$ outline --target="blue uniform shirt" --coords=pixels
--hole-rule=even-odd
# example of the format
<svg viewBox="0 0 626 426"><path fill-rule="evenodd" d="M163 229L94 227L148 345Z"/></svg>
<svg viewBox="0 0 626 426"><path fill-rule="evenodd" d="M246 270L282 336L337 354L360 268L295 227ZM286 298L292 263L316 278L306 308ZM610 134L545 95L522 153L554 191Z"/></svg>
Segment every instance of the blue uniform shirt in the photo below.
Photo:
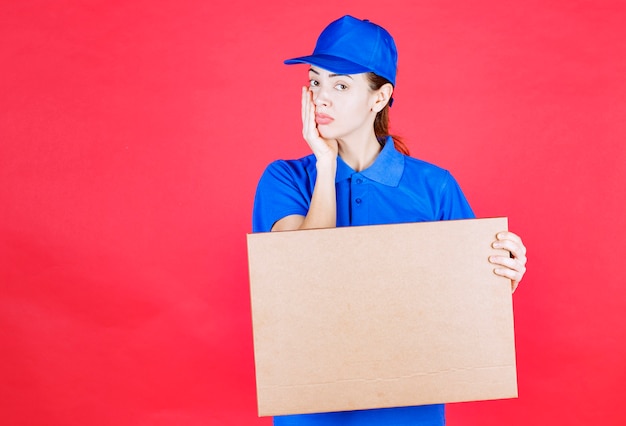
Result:
<svg viewBox="0 0 626 426"><path fill-rule="evenodd" d="M357 173L338 156L337 163L336 181L337 204L337 226L356 226L475 218L474 214L458 184L448 171L423 161L402 154L396 150L390 137L372 165ZM276 221L293 214L305 216L309 208L316 178L316 160L313 154L300 159L274 161L265 170L258 184L254 202L253 219L253 232L269 232ZM401 426L415 425L428 426L440 426L445 424L444 405L422 406L285 416L274 417L274 426L296 425L301 426L337 426L341 425L370 426L378 425Z"/></svg>

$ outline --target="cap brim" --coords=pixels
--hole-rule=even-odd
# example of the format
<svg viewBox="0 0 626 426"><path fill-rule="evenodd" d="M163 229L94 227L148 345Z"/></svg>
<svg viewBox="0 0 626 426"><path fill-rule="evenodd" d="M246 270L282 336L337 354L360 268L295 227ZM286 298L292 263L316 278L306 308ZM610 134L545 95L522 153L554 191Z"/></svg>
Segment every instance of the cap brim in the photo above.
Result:
<svg viewBox="0 0 626 426"><path fill-rule="evenodd" d="M355 74L369 72L368 68L341 58L329 55L317 55L304 56L285 60L284 63L288 65L297 64L307 64L314 65L334 73L345 74Z"/></svg>

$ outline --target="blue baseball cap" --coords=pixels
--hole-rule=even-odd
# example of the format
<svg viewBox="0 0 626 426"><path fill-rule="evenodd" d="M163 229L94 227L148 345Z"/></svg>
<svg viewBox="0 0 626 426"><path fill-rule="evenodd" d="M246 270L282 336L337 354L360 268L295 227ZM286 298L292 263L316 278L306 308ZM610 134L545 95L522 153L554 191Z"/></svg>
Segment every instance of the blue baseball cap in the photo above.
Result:
<svg viewBox="0 0 626 426"><path fill-rule="evenodd" d="M345 74L353 74L371 72L385 78L395 86L397 66L397 51L395 43L391 35L382 27L367 20L361 20L349 15L345 15L329 24L322 32L319 37L312 55L293 58L284 61L285 64L311 64L336 73Z"/></svg>

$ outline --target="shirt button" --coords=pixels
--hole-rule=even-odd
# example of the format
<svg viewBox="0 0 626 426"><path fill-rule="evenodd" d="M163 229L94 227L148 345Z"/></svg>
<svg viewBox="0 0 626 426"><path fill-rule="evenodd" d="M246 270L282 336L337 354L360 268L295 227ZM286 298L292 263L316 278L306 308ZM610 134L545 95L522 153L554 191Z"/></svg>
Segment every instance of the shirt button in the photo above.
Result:
<svg viewBox="0 0 626 426"><path fill-rule="evenodd" d="M356 181L357 184L360 184L364 181L360 178L358 178Z"/></svg>
<svg viewBox="0 0 626 426"><path fill-rule="evenodd" d="M356 198L355 200L356 204L361 204L362 200L360 198Z"/></svg>

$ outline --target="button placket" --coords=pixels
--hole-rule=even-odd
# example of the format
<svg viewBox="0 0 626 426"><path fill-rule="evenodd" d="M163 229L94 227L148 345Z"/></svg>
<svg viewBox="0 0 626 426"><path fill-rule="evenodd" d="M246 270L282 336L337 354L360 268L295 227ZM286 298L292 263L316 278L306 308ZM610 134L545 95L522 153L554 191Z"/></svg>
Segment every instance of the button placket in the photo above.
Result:
<svg viewBox="0 0 626 426"><path fill-rule="evenodd" d="M365 191L364 180L361 176L357 175L353 179L353 192L352 190L353 197L353 201L356 206L362 205L364 199Z"/></svg>
<svg viewBox="0 0 626 426"><path fill-rule="evenodd" d="M368 219L368 214L367 201L369 186L366 178L359 174L354 174L351 179L351 225L363 225L367 223Z"/></svg>

